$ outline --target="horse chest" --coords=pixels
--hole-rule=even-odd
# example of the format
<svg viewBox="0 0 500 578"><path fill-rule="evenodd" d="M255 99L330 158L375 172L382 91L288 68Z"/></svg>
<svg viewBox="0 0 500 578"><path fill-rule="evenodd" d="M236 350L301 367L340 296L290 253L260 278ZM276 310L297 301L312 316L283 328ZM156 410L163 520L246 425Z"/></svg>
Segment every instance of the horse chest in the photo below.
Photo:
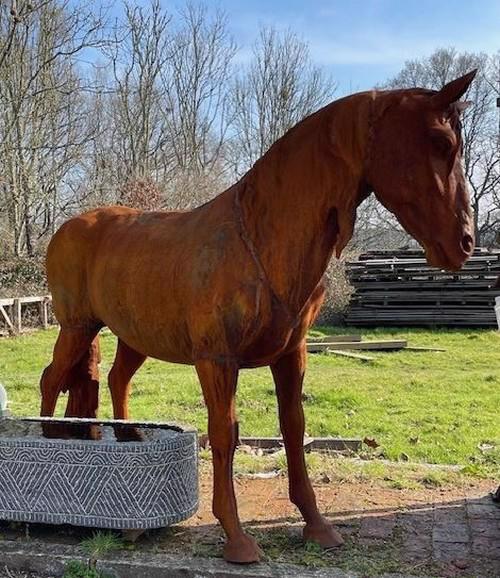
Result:
<svg viewBox="0 0 500 578"><path fill-rule="evenodd" d="M256 337L245 349L241 354L240 357L242 367L254 367L273 364L277 359L289 352L295 350L303 340L311 323L310 309L308 307L299 317L291 318L289 314L281 308L275 309L267 322L262 324L261 329Z"/></svg>

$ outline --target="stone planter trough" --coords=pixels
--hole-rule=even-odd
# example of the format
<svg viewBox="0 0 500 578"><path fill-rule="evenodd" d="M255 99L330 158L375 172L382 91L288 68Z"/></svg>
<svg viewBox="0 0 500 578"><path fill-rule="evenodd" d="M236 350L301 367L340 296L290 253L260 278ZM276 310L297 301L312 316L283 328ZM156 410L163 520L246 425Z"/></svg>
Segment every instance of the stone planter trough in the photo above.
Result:
<svg viewBox="0 0 500 578"><path fill-rule="evenodd" d="M43 437L40 423L10 418L0 419L0 520L73 525L127 530L134 529L142 530L166 526L188 518L196 512L198 504L197 439L196 431L167 424L140 424L139 430L144 434L145 441L119 442L115 440L112 424L123 423L114 421L74 420L83 423L102 423L103 440L98 441L67 439L47 439Z"/></svg>

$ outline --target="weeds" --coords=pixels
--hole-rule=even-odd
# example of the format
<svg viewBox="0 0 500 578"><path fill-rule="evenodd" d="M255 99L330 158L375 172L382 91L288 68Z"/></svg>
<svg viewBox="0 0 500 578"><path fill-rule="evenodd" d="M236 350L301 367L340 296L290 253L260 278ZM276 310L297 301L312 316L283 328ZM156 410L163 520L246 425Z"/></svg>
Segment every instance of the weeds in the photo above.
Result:
<svg viewBox="0 0 500 578"><path fill-rule="evenodd" d="M63 578L109 578L109 576L96 568L97 562L100 558L112 551L120 549L124 546L123 541L115 534L111 532L104 532L100 531L95 533L92 537L82 541L81 547L89 557L88 563L77 561L72 561L67 564Z"/></svg>

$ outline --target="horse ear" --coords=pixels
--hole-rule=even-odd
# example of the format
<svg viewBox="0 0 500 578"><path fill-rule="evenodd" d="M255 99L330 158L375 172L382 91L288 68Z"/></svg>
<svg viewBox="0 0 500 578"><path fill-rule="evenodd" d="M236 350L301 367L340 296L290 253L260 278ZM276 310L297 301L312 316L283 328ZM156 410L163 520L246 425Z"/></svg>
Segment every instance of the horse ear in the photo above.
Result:
<svg viewBox="0 0 500 578"><path fill-rule="evenodd" d="M454 105L457 112L460 114L465 110L474 104L473 103L472 101L459 101L461 102L456 102Z"/></svg>
<svg viewBox="0 0 500 578"><path fill-rule="evenodd" d="M432 96L432 102L435 107L441 109L446 108L451 104L459 100L467 90L477 73L477 69L473 70L460 78L454 80L447 84L438 92Z"/></svg>

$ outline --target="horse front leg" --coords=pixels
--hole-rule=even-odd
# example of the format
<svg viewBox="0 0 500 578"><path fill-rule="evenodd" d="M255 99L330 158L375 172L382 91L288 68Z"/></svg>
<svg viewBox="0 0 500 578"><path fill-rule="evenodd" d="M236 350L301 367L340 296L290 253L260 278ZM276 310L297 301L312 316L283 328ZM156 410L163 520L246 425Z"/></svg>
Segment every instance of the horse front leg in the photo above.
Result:
<svg viewBox="0 0 500 578"><path fill-rule="evenodd" d="M283 436L288 463L289 491L291 501L298 507L306 523L303 533L305 541L313 541L326 548L334 547L343 544L343 540L341 536L334 528L320 513L317 506L314 492L308 476L305 460L303 443L305 424L302 402L302 387L306 364L306 344L305 339L296 350L282 357L270 367L274 378L278 400L280 425Z"/></svg>
<svg viewBox="0 0 500 578"><path fill-rule="evenodd" d="M260 560L261 552L255 540L244 532L239 521L233 483L233 459L238 437L238 424L236 420L235 399L238 371L237 363L225 362L216 362L209 360L201 360L196 363L196 368L201 384L208 411L208 432L213 458L213 513L220 522L227 536L227 540L224 549L224 559L230 562L243 563L256 562Z"/></svg>

